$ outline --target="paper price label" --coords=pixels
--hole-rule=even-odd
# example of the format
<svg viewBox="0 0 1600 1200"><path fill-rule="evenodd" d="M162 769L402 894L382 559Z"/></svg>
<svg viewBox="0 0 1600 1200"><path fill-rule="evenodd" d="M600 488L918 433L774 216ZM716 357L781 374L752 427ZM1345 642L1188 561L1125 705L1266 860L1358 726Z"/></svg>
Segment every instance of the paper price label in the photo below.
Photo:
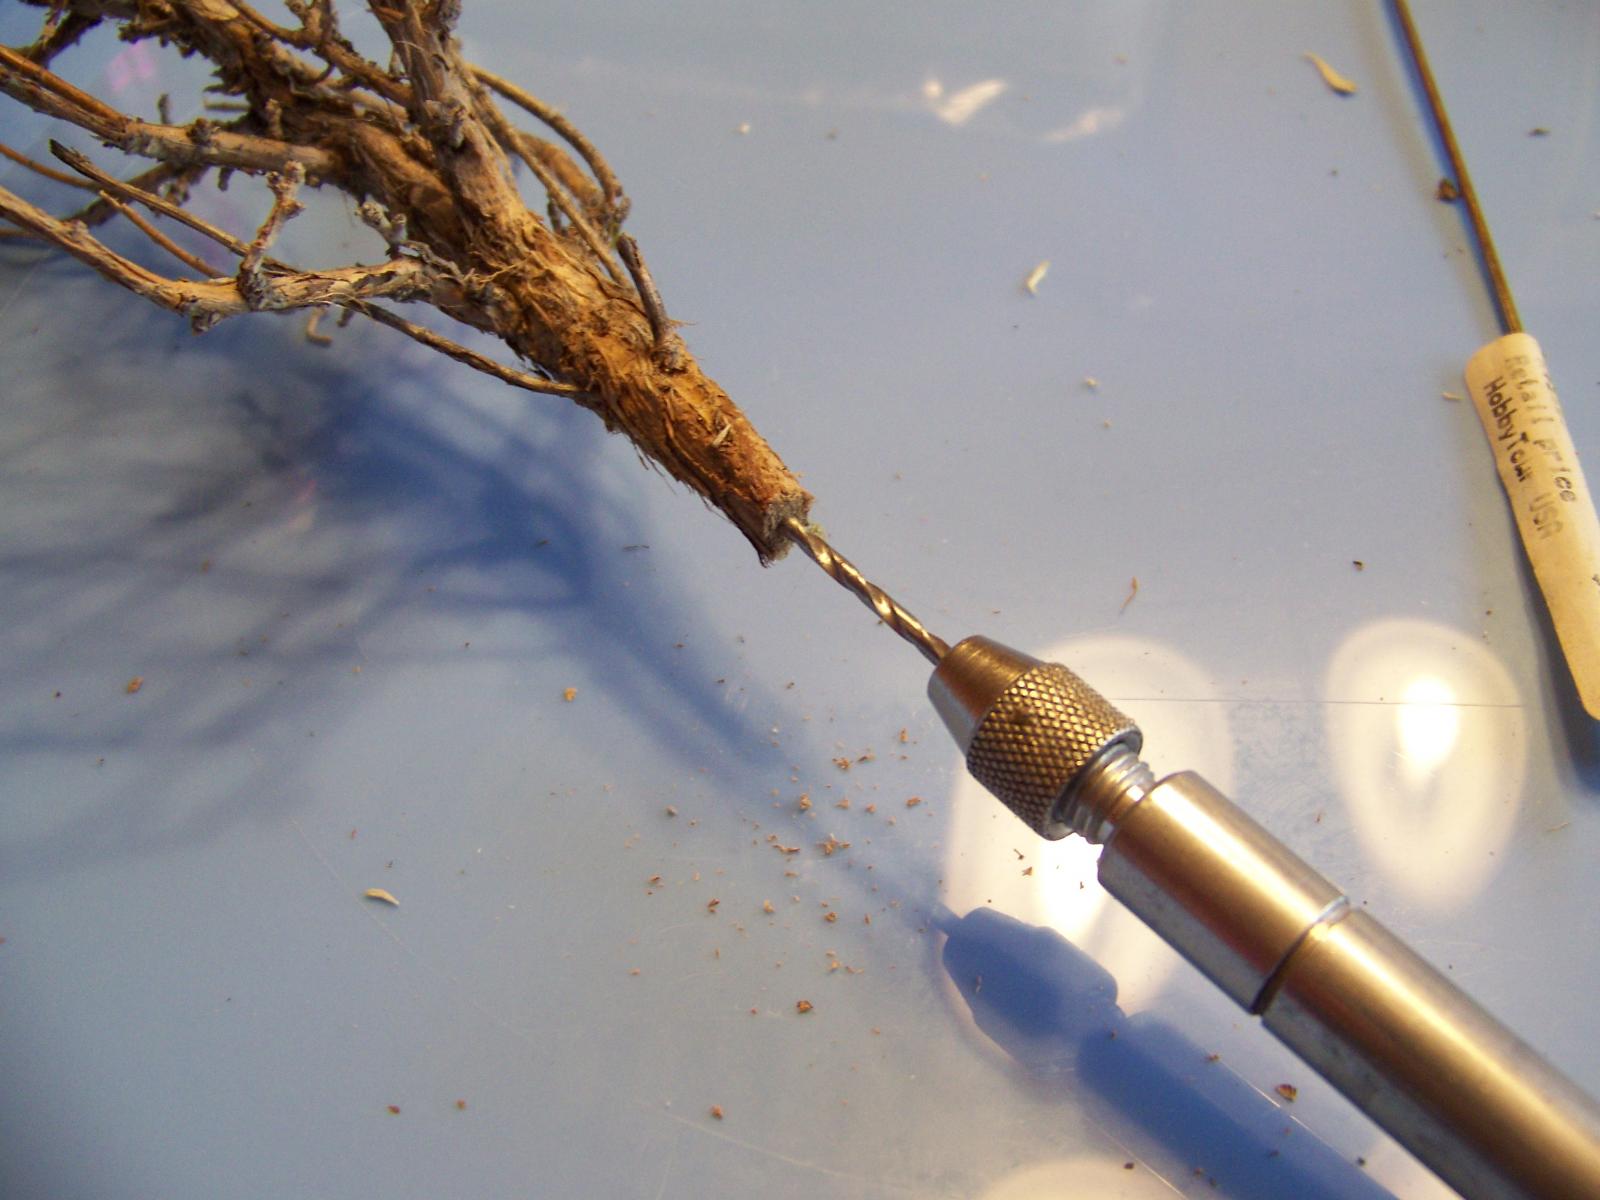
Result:
<svg viewBox="0 0 1600 1200"><path fill-rule="evenodd" d="M1466 383L1493 452L1498 473L1512 509L1521 538L1585 709L1600 718L1600 524L1538 342L1526 333L1512 333L1480 348L1470 359L1465 372Z"/></svg>

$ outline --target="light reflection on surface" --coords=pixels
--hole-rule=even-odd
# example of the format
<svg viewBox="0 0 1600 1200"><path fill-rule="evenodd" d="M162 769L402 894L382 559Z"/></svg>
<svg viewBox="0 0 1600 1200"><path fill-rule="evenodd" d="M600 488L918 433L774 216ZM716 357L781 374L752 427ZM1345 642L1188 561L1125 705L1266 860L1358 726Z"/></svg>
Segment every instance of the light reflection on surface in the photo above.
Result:
<svg viewBox="0 0 1600 1200"><path fill-rule="evenodd" d="M1413 788L1423 786L1434 773L1447 762L1457 744L1461 724L1457 696L1448 683L1434 676L1422 675L1406 685L1397 719L1397 735L1404 772Z"/></svg>
<svg viewBox="0 0 1600 1200"><path fill-rule="evenodd" d="M1131 1015L1148 1006L1179 961L1175 952L1101 888L1095 874L1100 849L1075 836L1053 842L1038 839L960 767L956 772L945 873L947 902L958 915L986 905L1026 923L1054 929L1106 968L1118 980L1120 1008ZM1090 681L1113 702L1134 710L1152 753L1145 755L1158 776L1173 769L1195 768L1226 791L1234 779L1232 735L1223 705L1216 703L1208 675L1167 646L1133 637L1104 636L1070 640L1044 648L1038 657L1064 663Z"/></svg>
<svg viewBox="0 0 1600 1200"><path fill-rule="evenodd" d="M1048 144L1057 144L1074 141L1112 130L1122 123L1125 113L1121 107L1111 106L1095 106L1084 111L1070 123L1063 125L1044 134L1041 140Z"/></svg>
<svg viewBox="0 0 1600 1200"><path fill-rule="evenodd" d="M922 95L933 113L941 120L954 127L962 126L1006 91L1008 86L1005 80L991 79L975 83L948 94L941 80L931 77L923 84Z"/></svg>
<svg viewBox="0 0 1600 1200"><path fill-rule="evenodd" d="M1118 1162L1102 1157L1083 1156L1036 1163L1017 1169L991 1184L981 1195L981 1200L1073 1200L1090 1198L1112 1200L1143 1200L1178 1194L1172 1185L1147 1169L1127 1170Z"/></svg>
<svg viewBox="0 0 1600 1200"><path fill-rule="evenodd" d="M1386 879L1413 900L1444 911L1479 892L1496 866L1494 852L1505 842L1521 802L1526 772L1526 719L1516 687L1498 659L1476 639L1445 626L1417 619L1390 619L1368 624L1346 639L1332 657L1325 686L1325 721L1336 786L1351 812L1362 845Z"/></svg>

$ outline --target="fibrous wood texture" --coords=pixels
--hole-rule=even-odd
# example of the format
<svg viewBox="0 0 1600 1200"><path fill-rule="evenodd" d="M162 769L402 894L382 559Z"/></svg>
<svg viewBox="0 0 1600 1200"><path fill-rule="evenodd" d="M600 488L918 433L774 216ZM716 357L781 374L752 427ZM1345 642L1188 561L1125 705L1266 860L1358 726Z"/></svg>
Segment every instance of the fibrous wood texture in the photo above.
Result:
<svg viewBox="0 0 1600 1200"><path fill-rule="evenodd" d="M454 35L460 3L395 0L366 6L393 49L384 66L359 55L342 33L332 0L286 0L291 22L277 23L238 0L28 0L47 10L39 38L28 47L0 48L0 91L41 113L71 123L108 146L156 161L144 175L121 181L63 145L52 149L96 199L73 216L57 217L0 187L0 213L12 236L47 240L128 289L188 318L197 332L246 311L337 308L367 316L518 387L569 397L630 438L644 455L728 516L766 561L783 554L782 523L805 514L812 499L722 389L703 373L667 318L638 246L620 228L629 204L607 162L568 119L532 94L463 60ZM212 93L237 101L225 120L147 121L119 111L75 85L54 67L89 30L109 24L126 40L156 39L213 65ZM337 188L388 242L389 256L381 262L302 270L268 254L281 227L301 210L297 195L305 187ZM182 209L187 189L208 170L260 176L273 191L272 214L247 238L217 229ZM402 317L387 305L399 301L429 303L456 320L499 337L531 370L500 364ZM95 236L93 226L114 218L130 219L188 270L164 275L114 252ZM145 213L197 229L238 259L234 272L220 276L176 245ZM544 215L529 209L515 176L514 162L534 176L548 201ZM520 130L501 109L502 100L538 121L548 137ZM58 179L64 174L2 147L7 156Z"/></svg>

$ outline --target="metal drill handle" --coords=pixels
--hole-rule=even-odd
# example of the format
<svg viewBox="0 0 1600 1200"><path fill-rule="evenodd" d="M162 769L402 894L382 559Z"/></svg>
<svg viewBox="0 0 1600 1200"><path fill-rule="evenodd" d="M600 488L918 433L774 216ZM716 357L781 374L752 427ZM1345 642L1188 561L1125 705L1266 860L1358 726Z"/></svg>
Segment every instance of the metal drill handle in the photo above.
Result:
<svg viewBox="0 0 1600 1200"><path fill-rule="evenodd" d="M1157 782L1137 756L1139 730L1067 668L1039 662L985 639L971 638L950 649L928 684L934 704L964 750L973 773L1029 825L1049 837L1073 830L1104 844L1098 876L1107 889L1407 1149L1466 1197L1600 1198L1600 1106L1279 841L1196 774L1182 773Z"/></svg>

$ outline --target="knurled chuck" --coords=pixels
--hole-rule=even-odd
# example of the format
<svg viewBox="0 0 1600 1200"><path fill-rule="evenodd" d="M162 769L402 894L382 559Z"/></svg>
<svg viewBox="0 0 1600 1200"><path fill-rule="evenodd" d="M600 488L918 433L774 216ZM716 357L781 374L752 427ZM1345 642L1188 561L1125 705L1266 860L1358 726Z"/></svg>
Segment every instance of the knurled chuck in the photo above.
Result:
<svg viewBox="0 0 1600 1200"><path fill-rule="evenodd" d="M1044 662L981 636L970 637L953 646L941 659L928 684L930 700L964 754L970 773L1038 834L1054 841L1073 831L1065 821L1076 789L1113 748L1120 746L1137 756L1143 737L1137 726L1071 670L1059 664Z"/></svg>

